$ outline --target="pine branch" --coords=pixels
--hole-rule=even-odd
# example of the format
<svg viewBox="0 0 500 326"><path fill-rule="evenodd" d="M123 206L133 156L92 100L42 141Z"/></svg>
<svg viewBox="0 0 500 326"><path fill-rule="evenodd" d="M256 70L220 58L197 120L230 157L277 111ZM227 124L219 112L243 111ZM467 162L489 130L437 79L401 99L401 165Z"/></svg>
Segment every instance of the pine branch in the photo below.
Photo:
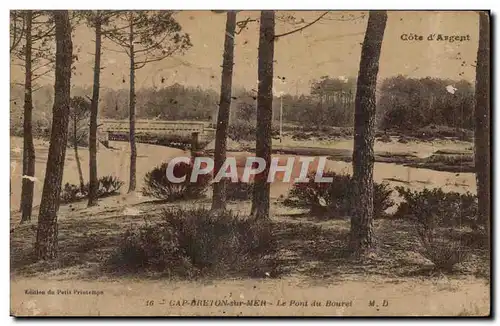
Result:
<svg viewBox="0 0 500 326"><path fill-rule="evenodd" d="M34 75L36 74L33 74L32 81L34 81L46 75L51 72L52 72L52 69L48 69L50 70L47 70L44 72L40 74Z"/></svg>
<svg viewBox="0 0 500 326"><path fill-rule="evenodd" d="M135 49L134 54L137 53L141 53L150 51L156 48L164 42L162 41L166 41L164 40L171 35L167 34L162 38L162 39L150 46L142 49L136 50Z"/></svg>
<svg viewBox="0 0 500 326"><path fill-rule="evenodd" d="M33 35L32 37L32 41L35 42L48 37L54 37L55 35L55 23L47 32L41 35Z"/></svg>
<svg viewBox="0 0 500 326"><path fill-rule="evenodd" d="M102 50L118 53L123 53L123 50L119 50L113 49L103 46L101 46ZM91 53L89 52L87 53L95 56L95 53Z"/></svg>
<svg viewBox="0 0 500 326"><path fill-rule="evenodd" d="M34 73L39 70L45 67L54 63L53 61L49 61L37 67L32 69L32 73Z"/></svg>
<svg viewBox="0 0 500 326"><path fill-rule="evenodd" d="M14 33L13 34L13 41L10 47L10 52L11 52L18 46L22 39L24 35L25 29L25 20L23 16L22 19L22 26L20 30L17 29L17 13L15 13L14 16L13 25L14 23L13 29ZM19 30L20 34L19 37L17 37L18 32Z"/></svg>
<svg viewBox="0 0 500 326"><path fill-rule="evenodd" d="M33 86L32 88L32 92L34 93L39 90L43 88L44 86L45 85L41 85L37 87Z"/></svg>
<svg viewBox="0 0 500 326"><path fill-rule="evenodd" d="M107 33L114 33L118 32L122 30L128 30L133 23L120 27L116 27L116 26L110 29L106 30L103 29L102 31L102 35L105 35Z"/></svg>
<svg viewBox="0 0 500 326"><path fill-rule="evenodd" d="M142 61L140 61L136 62L136 66L135 69L140 69L144 67L147 63L156 62L160 61L168 57L169 57L179 49L179 47L175 47L177 48L172 49L164 54L161 54L163 55L148 59L147 57Z"/></svg>
<svg viewBox="0 0 500 326"><path fill-rule="evenodd" d="M317 22L327 14L330 12L328 11L318 17L318 18L311 22L297 29L284 33L276 35L275 35L274 39L276 40L277 38L285 36L301 31Z"/></svg>
<svg viewBox="0 0 500 326"><path fill-rule="evenodd" d="M121 40L118 38L112 37L109 35L105 35L105 39L106 38L119 46L123 48L128 48L130 45L122 40Z"/></svg>

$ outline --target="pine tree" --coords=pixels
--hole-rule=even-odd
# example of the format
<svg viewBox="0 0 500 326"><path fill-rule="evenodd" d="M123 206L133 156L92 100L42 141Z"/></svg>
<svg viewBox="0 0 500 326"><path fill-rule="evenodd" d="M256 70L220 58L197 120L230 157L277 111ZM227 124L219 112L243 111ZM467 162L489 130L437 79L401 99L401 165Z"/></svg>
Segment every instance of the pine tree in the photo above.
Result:
<svg viewBox="0 0 500 326"><path fill-rule="evenodd" d="M373 183L374 149L376 105L376 88L380 54L387 18L387 11L370 11L364 41L362 46L360 66L358 74L355 104L354 145L353 154L353 179L354 183L353 198L353 211L351 220L350 241L350 248L354 256L361 257L373 246Z"/></svg>

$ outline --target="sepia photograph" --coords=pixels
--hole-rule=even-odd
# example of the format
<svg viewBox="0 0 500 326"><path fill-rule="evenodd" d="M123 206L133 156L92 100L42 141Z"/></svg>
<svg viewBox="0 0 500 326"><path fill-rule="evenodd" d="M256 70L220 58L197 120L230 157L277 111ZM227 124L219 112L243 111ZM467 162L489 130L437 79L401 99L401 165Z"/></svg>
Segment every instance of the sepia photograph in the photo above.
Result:
<svg viewBox="0 0 500 326"><path fill-rule="evenodd" d="M10 14L10 314L14 317L99 316L224 317L281 316L338 317L491 317L491 219L491 32L490 12L486 10L363 10L30 10L11 9Z"/></svg>

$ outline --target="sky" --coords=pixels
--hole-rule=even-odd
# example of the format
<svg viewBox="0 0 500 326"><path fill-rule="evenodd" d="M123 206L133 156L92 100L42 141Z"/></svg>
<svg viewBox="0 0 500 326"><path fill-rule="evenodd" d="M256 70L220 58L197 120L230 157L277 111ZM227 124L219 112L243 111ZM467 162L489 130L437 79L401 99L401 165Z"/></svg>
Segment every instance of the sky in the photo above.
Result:
<svg viewBox="0 0 500 326"><path fill-rule="evenodd" d="M423 11L417 12L389 11L380 59L379 80L400 74L412 77L436 77L474 81L475 75L474 61L477 53L478 39L478 18L475 12L453 12ZM302 31L280 38L276 41L274 75L286 78L284 83L276 80L274 87L276 92L284 92L292 94L309 93L311 81L325 75L333 77L347 77L356 76L359 68L360 54L368 17L366 12L344 12L334 11L326 15L324 19ZM197 87L219 90L226 15L213 13L209 11L182 11L175 15L184 31L189 33L193 46L183 55L178 55L148 65L137 72L136 88L149 87L163 88L175 83ZM258 23L252 21L235 39L235 57L233 89L243 87L249 89L256 88L257 78ZM72 82L73 87L87 87L92 85L94 53L93 30L83 25L77 28L73 39L74 51L79 56ZM116 51L120 49L109 41L104 41L102 60L104 68L101 75L101 86L109 88L128 88L128 57ZM296 21L310 22L321 15L321 11L300 11L290 12L276 11L277 18L293 15ZM455 42L428 40L429 34L463 36L469 40ZM287 32L302 26L276 19L276 34ZM237 21L259 18L259 11L238 11ZM11 65L11 81L23 82L23 71L19 66ZM402 40L402 35L422 35L423 40ZM40 83L53 84L52 76L47 76Z"/></svg>

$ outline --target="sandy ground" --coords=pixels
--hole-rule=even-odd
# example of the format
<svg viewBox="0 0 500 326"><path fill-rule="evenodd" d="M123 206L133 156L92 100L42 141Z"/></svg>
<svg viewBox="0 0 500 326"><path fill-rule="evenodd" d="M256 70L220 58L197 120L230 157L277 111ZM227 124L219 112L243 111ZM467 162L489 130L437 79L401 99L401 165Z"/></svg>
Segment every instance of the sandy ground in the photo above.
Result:
<svg viewBox="0 0 500 326"><path fill-rule="evenodd" d="M128 189L129 170L130 162L130 151L129 144L125 142L111 142L111 146L115 149L109 149L103 146L99 146L98 159L98 172L100 176L110 175L116 176L126 183L122 188L123 192ZM146 144L138 144L137 171L138 189L140 189L144 175L154 167L176 156L186 156L185 152L178 149ZM21 190L22 160L22 138L16 137L11 137L11 210L17 210L19 205ZM39 205L41 195L43 187L43 182L45 173L48 150L48 142L36 139L35 144L36 159L35 174L36 179L35 183L34 206ZM67 182L74 184L78 184L79 182L76 163L73 148L68 148L66 154L66 161L63 178L63 185ZM89 161L88 148L79 148L79 153L84 179L88 182L89 172Z"/></svg>
<svg viewBox="0 0 500 326"><path fill-rule="evenodd" d="M126 316L142 315L157 316L191 316L195 315L240 316L262 315L329 316L447 316L467 315L484 316L489 315L489 287L484 281L432 280L393 280L370 278L360 281L333 281L316 284L290 277L283 279L245 280L227 280L204 283L188 282L174 282L166 280L143 280L133 279L108 282L104 281L63 281L14 278L11 284L11 296L17 299L11 305L11 314L18 316L73 315L111 316L115 315ZM101 294L88 295L78 294L78 290L96 290ZM31 295L24 292L29 289L45 291L45 294ZM69 294L56 294L60 291L68 290ZM54 291L53 295L47 294L50 289ZM334 306L331 302L337 302L340 306ZM193 298L197 304L191 306ZM369 305L374 300L374 306ZM280 305L278 301L285 303Z"/></svg>
<svg viewBox="0 0 500 326"><path fill-rule="evenodd" d="M392 186L404 186L419 190L426 188L442 187L446 191L468 192L476 193L475 177L474 173L455 173L416 168L390 163L375 163L374 178L376 182L388 182ZM123 193L128 189L129 167L129 158L130 154L128 142L111 142L112 150L100 145L98 156L99 175L113 175L118 177L126 183L122 188ZM154 167L176 156L189 156L189 153L178 149L146 144L138 144L137 173L137 190L141 189L144 175ZM434 151L446 149L461 150L470 147L470 143L462 142L441 141L437 142L402 144L397 142L387 143L376 142L375 151L397 153L410 152L420 157L430 156ZM22 162L22 138L11 136L11 210L17 210L20 203ZM39 204L43 186L43 180L45 172L48 143L37 139L35 143L36 155L36 175L34 202L35 207ZM68 148L63 180L63 184L67 182L78 184L78 177L73 148ZM352 149L352 140L341 140L334 142L317 142L310 144L306 142L296 142L298 146L322 146L340 149ZM341 173L352 173L352 164L347 162L327 160L326 169ZM271 197L276 198L286 195L292 184L277 181L271 184ZM88 148L80 148L79 153L83 171L84 179L88 181ZM229 152L227 156L235 156L240 161L246 156L253 156L247 152L239 153ZM297 159L293 169L292 180L299 175L301 170ZM285 164L287 158L292 155L274 155L280 158L280 164ZM393 198L398 201L396 192Z"/></svg>
<svg viewBox="0 0 500 326"><path fill-rule="evenodd" d="M488 315L490 310L489 285L485 280L471 275L451 278L401 277L394 278L386 276L355 274L337 274L332 269L330 278L323 275L307 277L299 273L284 276L280 278L218 280L199 282L130 278L109 279L102 277L95 279L80 279L81 267L75 265L79 272L74 275L63 269L56 273L48 273L32 278L15 273L11 274L11 313L16 316L73 315L129 316L140 315L163 316L209 315L228 316L274 315L319 316L424 316ZM447 191L475 192L475 176L470 173L452 173L406 167L394 164L375 163L374 177L377 182L388 181L392 186L403 185L416 189L427 187L442 187ZM66 232L63 227L66 219L98 224L108 219L113 223L118 223L115 214L130 214L129 209L145 212L152 208L141 203L148 199L137 194L123 195L103 199L97 207L87 208L84 202L61 206L59 214L62 236ZM129 164L128 143L112 142L113 149L99 148L99 175L115 175L127 183ZM189 154L181 150L138 143L138 190L146 171L175 156L184 156ZM18 210L21 178L22 139L11 137L11 210ZM38 205L42 189L48 144L37 140L35 145L37 154L35 192L35 205ZM437 146L396 144L392 152L404 152L419 150L422 157L427 156L440 149L463 149L471 145L451 143ZM68 148L64 177L64 182L78 183L73 150ZM352 173L351 163L329 160L326 168L339 172ZM272 198L287 194L291 183L276 182L271 185ZM81 147L80 152L85 180L88 180L88 150ZM279 205L272 205L276 218L290 221L290 210L283 214ZM30 228L30 225L20 226L18 212L11 216L12 227ZM391 151L387 144L377 142L376 149L382 151ZM349 141L340 141L333 146L349 148ZM241 159L250 153L228 153ZM239 205L235 208L243 214L250 209ZM287 155L279 155L281 163L286 161ZM82 294L86 290L95 291L99 294ZM45 294L31 294L34 290L45 291ZM93 230L88 231L99 233L99 229ZM192 299L197 303L192 306Z"/></svg>

